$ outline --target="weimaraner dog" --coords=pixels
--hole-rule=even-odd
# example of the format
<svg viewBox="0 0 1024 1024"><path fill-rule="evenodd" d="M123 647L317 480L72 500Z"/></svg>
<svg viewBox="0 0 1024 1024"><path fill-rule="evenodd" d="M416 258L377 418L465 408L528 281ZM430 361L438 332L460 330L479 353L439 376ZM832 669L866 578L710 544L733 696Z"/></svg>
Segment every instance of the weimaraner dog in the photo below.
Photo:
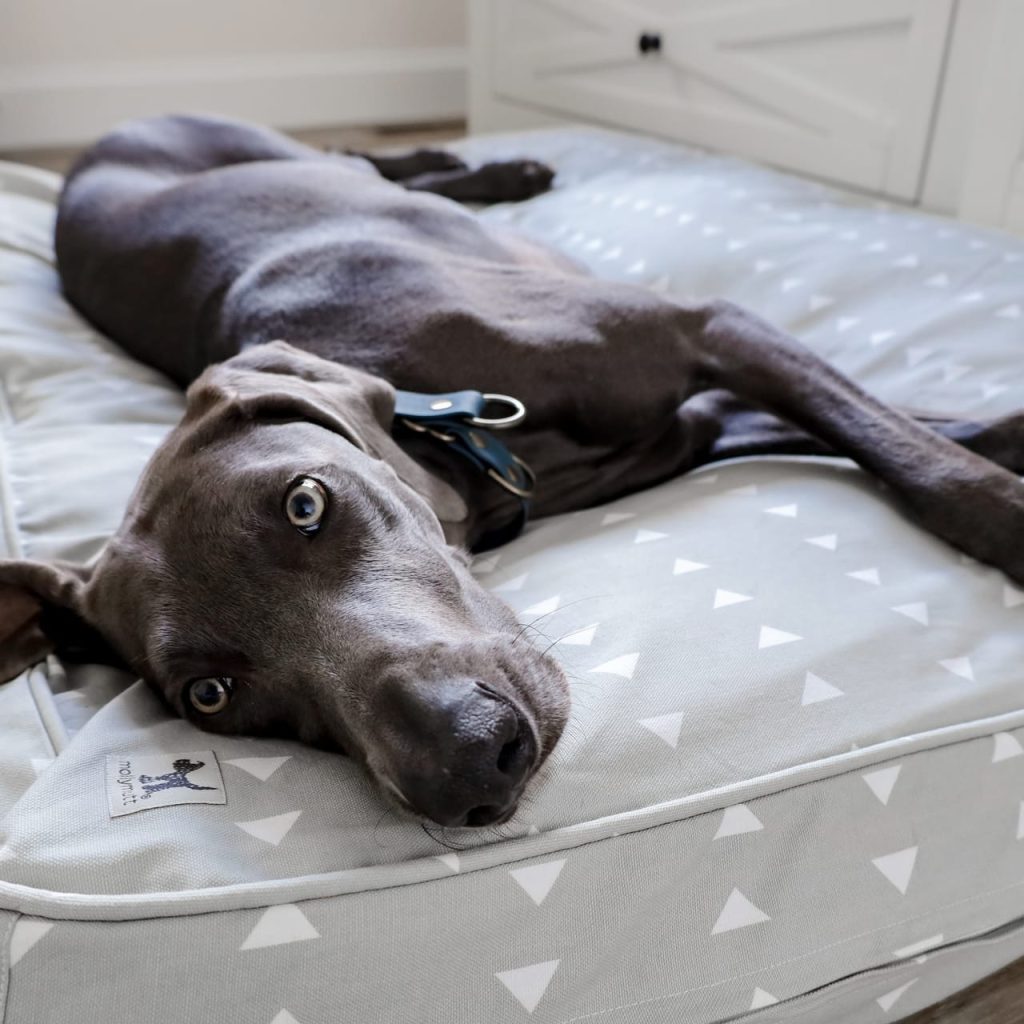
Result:
<svg viewBox="0 0 1024 1024"><path fill-rule="evenodd" d="M552 172L530 160L467 169L449 155L426 151L386 160L320 152L258 127L212 119L169 117L131 123L108 135L77 162L63 192L55 240L65 294L79 311L124 349L189 387L186 416L157 451L137 486L122 525L93 567L15 562L0 565L0 677L8 678L52 649L70 657L115 659L146 679L174 710L213 732L289 736L357 757L399 806L443 826L481 826L505 821L564 728L570 699L558 664L526 643L512 611L473 579L466 552L502 540L520 527L528 498L536 517L590 506L655 484L714 459L746 453L817 452L847 455L881 479L922 527L1024 584L1024 417L983 424L920 422L879 402L784 333L725 300L682 305L638 287L593 278L549 248L480 220L453 200L523 199L549 187ZM529 409L524 423L504 435L515 458L472 416L509 409L453 392L511 395Z"/></svg>

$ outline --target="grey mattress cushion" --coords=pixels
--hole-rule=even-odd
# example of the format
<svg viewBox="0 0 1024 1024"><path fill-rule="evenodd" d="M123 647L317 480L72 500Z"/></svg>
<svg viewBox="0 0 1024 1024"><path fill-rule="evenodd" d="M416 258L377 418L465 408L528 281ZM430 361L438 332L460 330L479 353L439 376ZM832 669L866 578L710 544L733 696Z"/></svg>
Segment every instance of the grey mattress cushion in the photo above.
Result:
<svg viewBox="0 0 1024 1024"><path fill-rule="evenodd" d="M140 684L95 667L42 666L0 689L0 956L12 964L4 1021L122 1019L127 984L134 1019L301 1022L339 1020L502 1022L801 1020L838 1024L900 1018L1023 953L1024 709L1021 698L1024 596L995 571L969 562L907 522L872 481L843 460L759 459L722 464L608 506L537 523L516 543L477 560L475 572L519 611L532 643L553 645L573 679L574 713L565 737L514 820L499 830L432 835L390 813L360 772L342 759L285 742L209 736L176 719ZM522 154L550 161L560 172L552 194L480 213L555 244L603 275L647 284L673 296L726 295L765 314L893 402L952 415L995 416L1021 405L1022 242L1004 236L869 202L737 162L618 134L579 129L469 140L459 148L474 161ZM0 534L6 556L89 558L116 525L142 463L180 413L181 395L91 331L60 299L49 246L54 182L6 170L0 200ZM120 761L188 755L219 762L218 803L184 803L111 817L107 784ZM58 965L75 964L75 984L53 984Z"/></svg>

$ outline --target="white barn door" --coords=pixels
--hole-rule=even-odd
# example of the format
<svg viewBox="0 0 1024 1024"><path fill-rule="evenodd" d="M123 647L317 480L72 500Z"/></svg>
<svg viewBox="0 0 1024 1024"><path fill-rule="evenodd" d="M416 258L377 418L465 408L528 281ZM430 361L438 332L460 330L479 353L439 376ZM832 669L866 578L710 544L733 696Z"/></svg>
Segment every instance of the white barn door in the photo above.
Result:
<svg viewBox="0 0 1024 1024"><path fill-rule="evenodd" d="M677 139L905 199L917 198L955 0L496 0L492 26L493 82L497 95L539 108Z"/></svg>

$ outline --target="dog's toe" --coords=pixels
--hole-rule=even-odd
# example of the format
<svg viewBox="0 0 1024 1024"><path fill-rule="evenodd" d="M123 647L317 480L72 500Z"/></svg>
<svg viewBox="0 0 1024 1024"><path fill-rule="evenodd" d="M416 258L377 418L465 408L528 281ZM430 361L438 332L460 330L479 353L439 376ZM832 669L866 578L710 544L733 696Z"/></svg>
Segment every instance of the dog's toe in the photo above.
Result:
<svg viewBox="0 0 1024 1024"><path fill-rule="evenodd" d="M489 175L494 184L496 199L507 201L522 201L543 193L550 188L555 175L554 171L542 163L532 160L509 160L486 165L481 170Z"/></svg>
<svg viewBox="0 0 1024 1024"><path fill-rule="evenodd" d="M540 194L550 189L555 176L554 170L539 161L523 161L523 168L524 179L528 182L533 194Z"/></svg>
<svg viewBox="0 0 1024 1024"><path fill-rule="evenodd" d="M422 172L453 170L467 170L467 165L455 154L441 149L422 149L417 151L416 155L419 159Z"/></svg>

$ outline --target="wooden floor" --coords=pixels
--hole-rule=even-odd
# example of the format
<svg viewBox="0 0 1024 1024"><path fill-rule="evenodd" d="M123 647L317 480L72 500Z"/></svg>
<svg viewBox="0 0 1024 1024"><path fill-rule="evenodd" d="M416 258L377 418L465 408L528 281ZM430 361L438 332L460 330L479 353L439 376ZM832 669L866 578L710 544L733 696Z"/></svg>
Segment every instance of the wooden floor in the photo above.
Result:
<svg viewBox="0 0 1024 1024"><path fill-rule="evenodd" d="M453 121L443 123L380 127L372 126L342 126L292 131L287 134L318 148L367 150L442 146L446 142L465 135L465 122ZM45 149L21 150L0 150L0 160L24 163L65 174L81 147L59 147Z"/></svg>
<svg viewBox="0 0 1024 1024"><path fill-rule="evenodd" d="M1024 1024L1024 959L976 986L906 1020L904 1024ZM440 146L465 134L465 125L459 121L433 125L415 125L385 128L371 127L337 127L290 132L295 137L315 147L362 150ZM79 150L76 146L41 150L0 151L0 159L25 163L62 173L66 172Z"/></svg>
<svg viewBox="0 0 1024 1024"><path fill-rule="evenodd" d="M1022 1024L1024 1020L1024 958L973 987L925 1011L906 1019L905 1024Z"/></svg>

